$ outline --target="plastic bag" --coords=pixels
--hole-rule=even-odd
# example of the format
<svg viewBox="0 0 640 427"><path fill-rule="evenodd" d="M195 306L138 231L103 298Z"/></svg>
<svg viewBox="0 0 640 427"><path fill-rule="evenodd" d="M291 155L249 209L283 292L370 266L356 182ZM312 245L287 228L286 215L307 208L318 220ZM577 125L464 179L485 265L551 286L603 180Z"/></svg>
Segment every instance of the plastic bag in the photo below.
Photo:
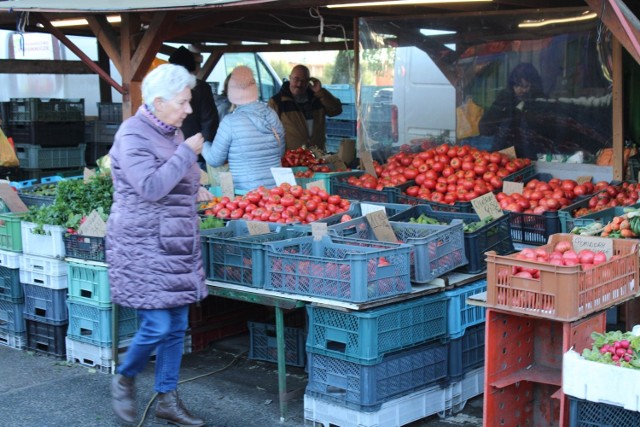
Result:
<svg viewBox="0 0 640 427"><path fill-rule="evenodd" d="M458 140L467 138L479 135L479 122L484 112L484 109L475 103L471 98L468 98L461 106L456 109L456 135Z"/></svg>
<svg viewBox="0 0 640 427"><path fill-rule="evenodd" d="M19 161L12 145L7 138L0 128L0 167L15 167L19 166Z"/></svg>

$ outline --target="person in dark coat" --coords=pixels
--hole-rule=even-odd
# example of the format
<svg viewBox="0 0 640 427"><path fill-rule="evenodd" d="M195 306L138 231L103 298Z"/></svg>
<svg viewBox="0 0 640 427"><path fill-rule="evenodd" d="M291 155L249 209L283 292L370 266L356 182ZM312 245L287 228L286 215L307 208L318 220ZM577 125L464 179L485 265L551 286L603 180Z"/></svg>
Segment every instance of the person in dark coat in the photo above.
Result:
<svg viewBox="0 0 640 427"><path fill-rule="evenodd" d="M215 136L219 123L218 111L216 106L211 87L204 81L196 78L196 84L192 91L191 107L193 111L184 121L181 128L186 139L200 132L206 141L212 141ZM193 53L183 46L182 46L169 56L169 63L183 66L191 73L195 75L197 66ZM204 161L200 155L199 160L202 169L204 167Z"/></svg>
<svg viewBox="0 0 640 427"><path fill-rule="evenodd" d="M112 405L115 412L124 422L133 423L136 419L134 379L145 367L154 351L156 355L154 390L158 393L155 416L158 421L185 426L203 426L205 421L189 413L178 396L177 387L190 305L205 298L207 294L201 251L197 202L211 200L211 194L199 185L200 171L196 162L204 143L203 135L199 133L185 139L180 127L192 111L189 102L196 78L180 65L164 64L151 71L142 81L142 95L144 103L132 117L123 122L116 134L110 152L112 177L114 186L113 203L107 225L106 250L111 297L112 303L137 310L139 327L111 384Z"/></svg>

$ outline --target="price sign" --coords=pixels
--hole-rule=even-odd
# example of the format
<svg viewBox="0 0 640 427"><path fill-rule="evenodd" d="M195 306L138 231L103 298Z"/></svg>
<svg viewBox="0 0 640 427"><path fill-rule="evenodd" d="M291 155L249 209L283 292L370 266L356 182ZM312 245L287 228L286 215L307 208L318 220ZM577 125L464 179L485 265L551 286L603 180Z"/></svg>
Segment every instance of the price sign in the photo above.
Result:
<svg viewBox="0 0 640 427"><path fill-rule="evenodd" d="M368 203L360 203L360 205L362 216L365 216L370 213L378 211L382 211L386 212L385 207L380 205L376 205Z"/></svg>
<svg viewBox="0 0 640 427"><path fill-rule="evenodd" d="M106 224L97 211L93 210L91 213L81 225L78 229L78 234L83 236L98 237L104 237L106 234Z"/></svg>
<svg viewBox="0 0 640 427"><path fill-rule="evenodd" d="M591 182L593 177L591 176L580 176L578 177L577 177L576 181L578 184L582 184L587 182Z"/></svg>
<svg viewBox="0 0 640 427"><path fill-rule="evenodd" d="M288 183L292 185L296 185L296 182L294 174L291 168L275 167L271 167L271 171L277 186L279 186L283 183Z"/></svg>
<svg viewBox="0 0 640 427"><path fill-rule="evenodd" d="M325 162L331 165L333 171L338 171L345 170L347 169L346 165L342 159L337 155L333 154L335 155L326 156L324 159Z"/></svg>
<svg viewBox="0 0 640 427"><path fill-rule="evenodd" d="M499 151L499 152L504 154L508 156L510 159L514 159L517 157L515 149L516 148L512 146L510 147L509 147Z"/></svg>
<svg viewBox="0 0 640 427"><path fill-rule="evenodd" d="M327 224L326 223L318 222L313 222L315 223L311 223L311 229L314 240L321 240L323 236L326 236L328 232Z"/></svg>
<svg viewBox="0 0 640 427"><path fill-rule="evenodd" d="M96 171L85 167L83 173L83 179L85 183L89 181L92 177L96 175Z"/></svg>
<svg viewBox="0 0 640 427"><path fill-rule="evenodd" d="M375 170L371 153L367 150L361 150L359 153L360 161L362 166L367 173L376 177L377 177Z"/></svg>
<svg viewBox="0 0 640 427"><path fill-rule="evenodd" d="M247 227L250 235L255 235L266 234L270 232L269 226L266 222L256 221L247 221Z"/></svg>
<svg viewBox="0 0 640 427"><path fill-rule="evenodd" d="M494 194L490 192L471 200L472 205L475 211L481 219L490 218L496 219L502 216L503 212Z"/></svg>
<svg viewBox="0 0 640 427"><path fill-rule="evenodd" d="M13 187L6 183L0 183L0 197L5 204L11 212L27 212L29 209L20 198L17 193L13 188Z"/></svg>
<svg viewBox="0 0 640 427"><path fill-rule="evenodd" d="M318 181L314 181L307 183L306 188L309 189L313 187L317 187L322 190L326 190L325 184L324 180L316 180Z"/></svg>
<svg viewBox="0 0 640 427"><path fill-rule="evenodd" d="M613 240L609 238L596 237L586 236L581 236L577 235L573 237L573 246L576 253L580 252L580 250L586 249L590 250L594 252L603 252L606 254L608 261L613 255Z"/></svg>
<svg viewBox="0 0 640 427"><path fill-rule="evenodd" d="M504 181L503 184L503 192L508 195L515 193L523 194L522 193L524 188L524 184L522 183L508 181Z"/></svg>
<svg viewBox="0 0 640 427"><path fill-rule="evenodd" d="M381 241L389 242L398 243L398 239L395 234L395 233L391 227L387 217L386 212L382 211L375 211L366 215L366 218L374 233L377 239Z"/></svg>
<svg viewBox="0 0 640 427"><path fill-rule="evenodd" d="M235 196L234 186L231 172L219 172L219 182L221 189L222 196L228 197L232 200Z"/></svg>

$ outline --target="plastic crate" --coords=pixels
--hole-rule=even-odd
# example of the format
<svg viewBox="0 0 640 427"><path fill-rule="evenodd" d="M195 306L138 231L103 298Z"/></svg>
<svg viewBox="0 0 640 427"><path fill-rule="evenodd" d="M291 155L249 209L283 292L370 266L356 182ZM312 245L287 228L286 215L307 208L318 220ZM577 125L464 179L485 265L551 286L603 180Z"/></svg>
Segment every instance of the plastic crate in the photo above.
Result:
<svg viewBox="0 0 640 427"><path fill-rule="evenodd" d="M14 333L0 330L0 345L8 347L15 349L24 349L26 345L26 333L24 332L18 333Z"/></svg>
<svg viewBox="0 0 640 427"><path fill-rule="evenodd" d="M106 143L94 142L88 141L85 156L85 160L87 165L97 165L97 160L104 156L108 154L112 146L112 142Z"/></svg>
<svg viewBox="0 0 640 427"><path fill-rule="evenodd" d="M616 406L604 403L598 403L569 397L570 404L569 427L627 427L640 425L640 412L632 411ZM613 385L609 384L608 388L611 389Z"/></svg>
<svg viewBox="0 0 640 427"><path fill-rule="evenodd" d="M21 254L9 251L0 250L0 299L12 302L23 302L24 294L20 281L19 272Z"/></svg>
<svg viewBox="0 0 640 427"><path fill-rule="evenodd" d="M322 86L327 90L334 96L340 100L342 104L355 104L355 86L348 84L327 84Z"/></svg>
<svg viewBox="0 0 640 427"><path fill-rule="evenodd" d="M319 354L308 353L308 382L305 393L338 403L348 407L368 412L380 409L383 403L394 398L435 384L447 378L447 345L437 342L426 344L387 355L380 363L371 366L363 365Z"/></svg>
<svg viewBox="0 0 640 427"><path fill-rule="evenodd" d="M499 254L508 254L514 252L514 248L510 226L510 214L506 213L501 217L496 219L483 227L472 232L464 232L464 244L465 256L468 263L458 269L463 272L473 274L486 270L485 252L492 250ZM433 210L430 205L416 205L391 217L389 221L401 221L406 222L423 214L440 221L449 223L455 219L460 219L466 224L479 221L480 217L474 213L450 212Z"/></svg>
<svg viewBox="0 0 640 427"><path fill-rule="evenodd" d="M68 287L67 280L67 266L65 261L58 259L48 257L38 256L28 254L24 254L20 259L20 279L22 283L33 284L54 289L65 289Z"/></svg>
<svg viewBox="0 0 640 427"><path fill-rule="evenodd" d="M26 319L42 322L55 325L65 324L69 321L69 316L67 308L67 289L53 289L41 286L24 283L25 300L23 313Z"/></svg>
<svg viewBox="0 0 640 427"><path fill-rule="evenodd" d="M56 183L47 183L45 184L37 184L33 186L23 188L18 190L18 194L20 198L26 206L42 206L51 205L54 203L56 195Z"/></svg>
<svg viewBox="0 0 640 427"><path fill-rule="evenodd" d="M581 265L571 266L560 266L517 259L515 255L500 256L492 252L487 253L488 272L487 306L539 317L568 321L579 319L594 312L606 309L635 296L638 292L638 242L633 240L612 239L614 253L617 257L585 271ZM540 270L540 280L512 276L512 266L522 266ZM549 244L542 247L550 253L558 242L563 241L571 242L575 235L567 234L555 234L549 238Z"/></svg>
<svg viewBox="0 0 640 427"><path fill-rule="evenodd" d="M351 171L340 171L338 172L315 172L313 177L308 178L300 177L296 177L296 183L306 189L308 188L308 184L318 181L322 181L327 192L331 193L331 177L338 177L344 175L349 175Z"/></svg>
<svg viewBox="0 0 640 427"><path fill-rule="evenodd" d="M410 259L411 281L417 283L426 283L467 263L464 246L463 221L454 218L449 225L432 225L403 222L390 221L390 225L398 241L411 246ZM330 227L330 232L342 237L351 237L370 240L378 240L366 217L360 217ZM406 211L398 215L405 215Z"/></svg>
<svg viewBox="0 0 640 427"><path fill-rule="evenodd" d="M264 284L265 242L284 239L303 234L302 232L296 232L285 230L279 223L267 223L271 232L266 234L251 236L247 227L246 221L239 220L228 222L225 227L208 230L202 234L202 251L206 277L210 280L218 280L257 288L261 288Z"/></svg>
<svg viewBox="0 0 640 427"><path fill-rule="evenodd" d="M326 134L328 135L341 137L352 138L357 135L357 122L350 120L338 120L331 118L326 118Z"/></svg>
<svg viewBox="0 0 640 427"><path fill-rule="evenodd" d="M67 258L73 258L101 262L106 262L105 241L105 237L84 236L84 235L64 233L63 239L65 250L65 254Z"/></svg>
<svg viewBox="0 0 640 427"><path fill-rule="evenodd" d="M20 333L25 332L25 327L23 311L25 307L25 303L18 303L2 300L0 300L0 331L11 333Z"/></svg>
<svg viewBox="0 0 640 427"><path fill-rule="evenodd" d="M99 307L109 307L111 304L108 270L106 265L95 265L86 263L68 262L68 299L72 301L85 303L91 305L95 305Z"/></svg>
<svg viewBox="0 0 640 427"><path fill-rule="evenodd" d="M277 363L277 348L276 325L267 323L252 322L248 322L248 327L250 340L249 353L248 359L260 360ZM284 327L285 354L285 361L287 365L304 367L306 358L305 349L305 333L303 328L291 327Z"/></svg>
<svg viewBox="0 0 640 427"><path fill-rule="evenodd" d="M113 307L105 308L78 302L71 301L68 301L69 317L69 324L67 335L72 338L81 341L103 346L108 346L112 344L112 327ZM136 310L125 307L118 307L118 334L119 340L133 336L137 330L138 326L137 315Z"/></svg>
<svg viewBox="0 0 640 427"><path fill-rule="evenodd" d="M544 245L550 236L561 231L561 226L558 212L547 211L542 214L531 214L516 212L510 212L510 222L512 238L513 242L531 245Z"/></svg>
<svg viewBox="0 0 640 427"><path fill-rule="evenodd" d="M487 279L481 279L474 282L443 292L447 299L447 338L454 339L461 337L468 328L485 322L485 307L467 304L467 298L471 296L487 291Z"/></svg>
<svg viewBox="0 0 640 427"><path fill-rule="evenodd" d="M123 118L122 107L122 103L104 102L97 102L98 112L98 119L104 121L118 122L122 122Z"/></svg>
<svg viewBox="0 0 640 427"><path fill-rule="evenodd" d="M84 99L56 99L52 98L48 99L40 98L10 98L10 123L39 122L51 122L82 121L85 119L84 114Z"/></svg>
<svg viewBox="0 0 640 427"><path fill-rule="evenodd" d="M77 121L75 122L44 122L14 123L9 126L9 133L12 137L15 144L38 145L46 148L59 147L68 147L77 146L85 141L85 125L83 121Z"/></svg>
<svg viewBox="0 0 640 427"><path fill-rule="evenodd" d="M57 358L66 358L65 340L67 324L58 325L32 320L26 320L26 349L41 353Z"/></svg>
<svg viewBox="0 0 640 427"><path fill-rule="evenodd" d="M326 355L335 358L349 361L364 365L379 364L387 354L434 340L446 337L447 321L447 299L444 294L440 293L413 299L409 301L386 305L368 310L356 311L341 311L314 305L306 305L309 329L306 345L307 352Z"/></svg>
<svg viewBox="0 0 640 427"><path fill-rule="evenodd" d="M192 351L195 352L205 350L214 342L234 335L243 334L248 332L248 321L262 321L266 319L267 315L267 306L261 306L256 307L255 303L248 307L244 307L233 311L218 315L206 324L191 329L187 331L191 338Z"/></svg>
<svg viewBox="0 0 640 427"><path fill-rule="evenodd" d="M338 177L332 177L330 186L332 194L338 195L345 199L352 200L356 200L362 202L393 203L397 203L397 198L400 193L397 187L386 187L380 190L371 189L352 185L348 183L346 178L352 175L358 176L363 174L363 171L353 171L349 174L345 174Z"/></svg>
<svg viewBox="0 0 640 427"><path fill-rule="evenodd" d="M25 215L25 213L0 213L0 249L16 252L22 252L22 229L21 225L22 219Z"/></svg>
<svg viewBox="0 0 640 427"><path fill-rule="evenodd" d="M628 368L592 361L586 360L577 352L570 350L563 354L562 370L563 380L563 389L564 393L575 398L597 403L604 403L623 408L630 411L640 412L640 370Z"/></svg>
<svg viewBox="0 0 640 427"><path fill-rule="evenodd" d="M21 224L22 250L26 254L62 259L65 255L65 250L63 236L66 231L65 227L45 224L40 229L45 234L39 234L40 227L37 224L23 221Z"/></svg>
<svg viewBox="0 0 640 427"><path fill-rule="evenodd" d="M200 302L191 304L189 308L189 325L191 329L196 329L202 326L213 324L221 316L236 311L248 310L255 309L255 304L250 302L225 298L212 295L208 295L205 299Z"/></svg>
<svg viewBox="0 0 640 427"><path fill-rule="evenodd" d="M22 144L15 144L16 154L22 169L42 169L65 168L81 167L85 166L85 154L86 144L80 144L74 147L44 147L40 145Z"/></svg>
<svg viewBox="0 0 640 427"><path fill-rule="evenodd" d="M113 144L115 136L122 122L110 122L100 120L92 122L89 128L89 132L92 132L87 142L99 143L104 144Z"/></svg>
<svg viewBox="0 0 640 427"><path fill-rule="evenodd" d="M325 298L355 302L370 301L411 292L409 255L411 248L407 245L347 239L325 236L318 240L311 236L306 236L283 241L267 243L265 289L297 294L320 296ZM380 263L383 257L387 263Z"/></svg>
<svg viewBox="0 0 640 427"><path fill-rule="evenodd" d="M65 336L66 358L67 362L79 364L96 370L103 373L115 373L115 367L113 361L112 346L100 346L76 340ZM124 352L124 346L129 344L129 339L123 342L119 342L118 351L119 355Z"/></svg>
<svg viewBox="0 0 640 427"><path fill-rule="evenodd" d="M344 104L343 102L342 107L342 113L336 116L334 116L330 119L339 120L357 121L357 114L356 105L354 104Z"/></svg>
<svg viewBox="0 0 640 427"><path fill-rule="evenodd" d="M600 222L603 226L611 222L614 217L619 216L625 213L625 209L632 208L640 208L640 203L629 206L622 206L606 208L577 218L564 216L564 225L563 232L569 233L575 227L585 227L596 222ZM584 202L588 202L588 198L587 200Z"/></svg>
<svg viewBox="0 0 640 427"><path fill-rule="evenodd" d="M448 381L459 381L468 373L484 366L485 348L485 324L482 322L466 329L465 334L448 342Z"/></svg>
<svg viewBox="0 0 640 427"><path fill-rule="evenodd" d="M331 153L337 153L341 144L343 139L346 139L342 137L326 136L325 149L326 152Z"/></svg>

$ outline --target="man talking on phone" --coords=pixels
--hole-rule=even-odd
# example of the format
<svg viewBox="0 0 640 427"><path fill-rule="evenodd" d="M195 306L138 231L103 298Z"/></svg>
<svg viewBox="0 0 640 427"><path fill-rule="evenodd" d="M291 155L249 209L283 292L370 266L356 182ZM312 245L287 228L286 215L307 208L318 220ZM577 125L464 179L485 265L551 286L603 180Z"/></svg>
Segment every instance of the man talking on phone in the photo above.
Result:
<svg viewBox="0 0 640 427"><path fill-rule="evenodd" d="M325 116L333 117L342 113L341 101L323 88L320 80L310 77L309 69L303 65L296 65L292 70L289 77L289 81L284 83L279 93L273 96L269 101L269 105L277 112L284 127L287 150L295 149L304 146L308 148L316 147L324 151L326 142L326 133Z"/></svg>

